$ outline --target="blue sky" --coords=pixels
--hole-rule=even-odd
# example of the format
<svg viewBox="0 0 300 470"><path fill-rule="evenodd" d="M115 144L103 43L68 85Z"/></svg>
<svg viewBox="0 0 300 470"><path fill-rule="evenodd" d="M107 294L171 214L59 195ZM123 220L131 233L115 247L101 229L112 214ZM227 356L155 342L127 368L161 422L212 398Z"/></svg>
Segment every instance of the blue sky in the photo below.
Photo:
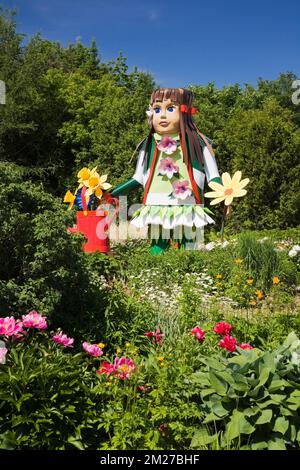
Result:
<svg viewBox="0 0 300 470"><path fill-rule="evenodd" d="M125 56L130 70L136 65L141 70L150 72L160 86L186 86L190 84L205 84L213 81L219 87L233 83L250 83L255 85L258 77L270 80L278 77L281 72L292 71L300 78L300 0L253 0L249 1L237 0L191 0L187 1L171 0L41 0L0 0L1 7L17 8L18 31L30 35L39 32L47 39L58 41L65 45L79 41L86 45L90 45L92 39L95 38L103 61L114 60L121 50Z"/></svg>

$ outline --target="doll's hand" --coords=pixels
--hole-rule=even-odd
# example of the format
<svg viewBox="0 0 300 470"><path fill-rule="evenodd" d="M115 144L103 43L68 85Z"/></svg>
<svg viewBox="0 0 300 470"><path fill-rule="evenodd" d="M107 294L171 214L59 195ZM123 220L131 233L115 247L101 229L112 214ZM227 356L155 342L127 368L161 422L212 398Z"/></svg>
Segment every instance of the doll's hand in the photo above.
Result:
<svg viewBox="0 0 300 470"><path fill-rule="evenodd" d="M106 202L110 204L114 204L116 202L117 198L113 197L110 193L106 192L104 194L104 198Z"/></svg>

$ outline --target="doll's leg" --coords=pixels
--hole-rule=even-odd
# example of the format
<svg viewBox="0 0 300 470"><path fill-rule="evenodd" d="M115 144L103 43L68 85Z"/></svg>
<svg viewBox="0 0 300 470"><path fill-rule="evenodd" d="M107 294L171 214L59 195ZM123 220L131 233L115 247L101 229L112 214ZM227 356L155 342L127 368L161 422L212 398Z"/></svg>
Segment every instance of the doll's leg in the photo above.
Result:
<svg viewBox="0 0 300 470"><path fill-rule="evenodd" d="M181 247L186 250L199 250L203 249L204 241L204 229L203 227L199 228L193 227L184 227L183 235L182 240Z"/></svg>
<svg viewBox="0 0 300 470"><path fill-rule="evenodd" d="M156 255L164 253L169 247L170 241L168 240L162 240L161 238L158 240L152 240L150 251L152 255Z"/></svg>
<svg viewBox="0 0 300 470"><path fill-rule="evenodd" d="M163 229L162 231L159 225L151 225L150 230L150 236L152 241L150 251L152 255L157 255L163 253L168 249L170 244L170 239L166 238L166 234Z"/></svg>
<svg viewBox="0 0 300 470"><path fill-rule="evenodd" d="M172 232L172 239L179 249L185 249L184 242L185 241L184 234L183 226L179 225L181 226L175 226Z"/></svg>

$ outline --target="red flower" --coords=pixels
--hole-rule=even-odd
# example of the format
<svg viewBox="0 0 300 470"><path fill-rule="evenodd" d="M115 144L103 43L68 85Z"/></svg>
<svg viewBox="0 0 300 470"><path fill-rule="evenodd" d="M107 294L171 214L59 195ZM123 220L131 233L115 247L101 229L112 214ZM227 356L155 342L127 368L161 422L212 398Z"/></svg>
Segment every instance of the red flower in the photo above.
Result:
<svg viewBox="0 0 300 470"><path fill-rule="evenodd" d="M246 349L253 349L253 348L250 344L246 343L243 343L239 345L240 348L245 350Z"/></svg>
<svg viewBox="0 0 300 470"><path fill-rule="evenodd" d="M166 437L167 433L168 425L164 424L161 424L159 427L159 433L160 433L162 437Z"/></svg>
<svg viewBox="0 0 300 470"><path fill-rule="evenodd" d="M154 332L148 332L144 333L144 337L145 336L149 338L154 338L156 343L159 344L161 343L162 339L165 335L166 334L161 333L160 329L158 329Z"/></svg>
<svg viewBox="0 0 300 470"><path fill-rule="evenodd" d="M154 332L146 332L145 331L144 336L151 338L152 338L156 335L155 334Z"/></svg>
<svg viewBox="0 0 300 470"><path fill-rule="evenodd" d="M236 339L234 337L227 335L226 334L220 342L219 341L219 346L225 349L229 352L233 352L236 349L237 343Z"/></svg>
<svg viewBox="0 0 300 470"><path fill-rule="evenodd" d="M232 326L228 323L221 321L222 322L218 322L213 329L214 332L220 335L225 336L230 335L230 334L232 330Z"/></svg>
<svg viewBox="0 0 300 470"><path fill-rule="evenodd" d="M100 369L97 370L97 373L100 374L106 374L108 375L114 372L115 370L115 369L114 365L109 363L110 362L103 362Z"/></svg>
<svg viewBox="0 0 300 470"><path fill-rule="evenodd" d="M195 337L198 341L203 341L205 338L205 331L203 330L199 327L196 327L192 329L191 332Z"/></svg>

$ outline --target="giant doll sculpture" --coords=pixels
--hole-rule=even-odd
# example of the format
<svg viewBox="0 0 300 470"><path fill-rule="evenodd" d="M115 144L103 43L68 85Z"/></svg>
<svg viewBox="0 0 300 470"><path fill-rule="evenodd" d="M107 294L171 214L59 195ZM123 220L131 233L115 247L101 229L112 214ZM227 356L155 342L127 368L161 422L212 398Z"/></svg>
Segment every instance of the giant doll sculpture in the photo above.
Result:
<svg viewBox="0 0 300 470"><path fill-rule="evenodd" d="M208 140L197 128L192 118L196 111L193 105L193 92L180 88L164 88L153 91L147 113L151 130L149 134L137 147L138 156L135 173L132 178L114 188L110 193L114 197L127 194L130 190L142 185L144 188L143 207L134 213L131 223L138 228L150 226L150 235L152 239L151 250L152 255L164 252L170 244L170 240L178 241L180 247L188 249L197 249L198 243L194 234L215 221L210 216L211 212L204 207L204 197L203 193L205 178L210 182L222 184L212 148Z"/></svg>

